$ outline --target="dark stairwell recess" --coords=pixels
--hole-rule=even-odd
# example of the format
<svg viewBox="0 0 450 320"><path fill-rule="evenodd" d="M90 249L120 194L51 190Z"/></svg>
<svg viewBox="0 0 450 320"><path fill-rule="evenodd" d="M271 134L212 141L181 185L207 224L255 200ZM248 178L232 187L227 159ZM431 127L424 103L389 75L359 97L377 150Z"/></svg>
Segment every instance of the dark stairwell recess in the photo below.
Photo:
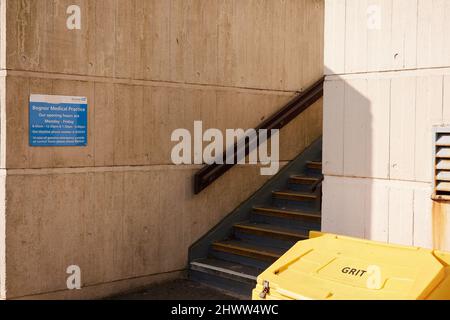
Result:
<svg viewBox="0 0 450 320"><path fill-rule="evenodd" d="M322 161L322 140L319 139L286 166L257 192L190 248L189 257L189 276L193 280L231 292L244 298L250 298L252 289L256 286L256 277L299 241L308 239L310 231L321 231ZM323 96L323 78L306 91L295 98L278 112L263 123L256 129L280 129ZM195 190L197 194L212 183L233 166L227 165L212 165L202 169L195 177Z"/></svg>

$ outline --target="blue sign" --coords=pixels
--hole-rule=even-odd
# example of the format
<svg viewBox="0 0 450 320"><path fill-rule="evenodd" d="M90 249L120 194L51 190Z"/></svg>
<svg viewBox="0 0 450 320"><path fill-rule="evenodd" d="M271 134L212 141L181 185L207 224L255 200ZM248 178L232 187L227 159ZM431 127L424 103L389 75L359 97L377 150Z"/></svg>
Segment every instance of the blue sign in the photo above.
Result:
<svg viewBox="0 0 450 320"><path fill-rule="evenodd" d="M36 147L77 146L87 146L88 118L88 103L86 97L57 96L41 95L31 95L29 105L29 140L30 146Z"/></svg>

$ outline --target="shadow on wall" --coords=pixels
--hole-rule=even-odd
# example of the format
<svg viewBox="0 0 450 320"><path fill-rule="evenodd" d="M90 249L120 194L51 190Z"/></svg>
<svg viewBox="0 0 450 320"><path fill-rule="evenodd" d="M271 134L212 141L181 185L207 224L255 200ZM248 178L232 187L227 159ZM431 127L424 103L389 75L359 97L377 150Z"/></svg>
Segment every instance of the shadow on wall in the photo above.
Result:
<svg viewBox="0 0 450 320"><path fill-rule="evenodd" d="M449 240L446 236L449 224L449 205L431 201L432 185L432 169L431 156L432 138L431 133L433 125L444 123L443 105L432 101L442 77L392 76L382 75L369 77L363 74L335 75L333 71L326 69L327 78L325 83L324 104L324 166L323 231L397 244L445 250L450 250Z"/></svg>
<svg viewBox="0 0 450 320"><path fill-rule="evenodd" d="M385 241L389 240L378 236L385 230L376 230L377 221L372 221L371 207L372 209L371 197L366 196L372 192L370 183L362 182L358 185L351 177L362 177L367 176L368 171L372 171L372 121L371 104L364 94L367 89L367 82L363 80L355 81L347 81L336 75L327 77L324 85L323 168L325 179L323 190L323 224L322 229L326 232ZM325 68L325 75L335 74L330 70Z"/></svg>

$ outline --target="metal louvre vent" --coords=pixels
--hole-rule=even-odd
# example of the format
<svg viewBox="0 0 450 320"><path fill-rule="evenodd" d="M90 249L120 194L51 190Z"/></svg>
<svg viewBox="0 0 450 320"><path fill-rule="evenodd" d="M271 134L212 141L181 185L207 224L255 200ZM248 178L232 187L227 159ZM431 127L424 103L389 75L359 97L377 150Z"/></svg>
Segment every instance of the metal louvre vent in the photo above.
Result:
<svg viewBox="0 0 450 320"><path fill-rule="evenodd" d="M433 164L434 166L434 176L433 199L438 200L450 200L450 127L436 127L433 132L434 158Z"/></svg>

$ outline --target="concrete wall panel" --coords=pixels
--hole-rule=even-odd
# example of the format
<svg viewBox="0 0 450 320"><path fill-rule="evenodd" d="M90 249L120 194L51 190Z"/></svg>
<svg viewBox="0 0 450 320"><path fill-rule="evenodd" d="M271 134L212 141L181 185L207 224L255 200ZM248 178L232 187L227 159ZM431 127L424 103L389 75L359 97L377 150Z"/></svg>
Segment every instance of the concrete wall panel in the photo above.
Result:
<svg viewBox="0 0 450 320"><path fill-rule="evenodd" d="M66 290L67 266L78 265L82 271L83 286L94 286L123 279L143 277L160 273L183 270L187 263L187 255L189 246L256 190L267 178L259 175L257 167L238 167L225 176L203 194L197 197L192 194L192 177L196 169L192 167L153 166L149 167L108 169L79 169L15 170L8 175L6 195L8 199L6 216L8 228L6 232L8 281L7 286L8 298L16 298L27 295Z"/></svg>
<svg viewBox="0 0 450 320"><path fill-rule="evenodd" d="M171 133L178 128L185 128L193 132L194 121L203 121L204 130L211 128L218 128L222 130L240 128L246 129L255 127L263 120L274 113L293 97L292 93L263 92L247 90L238 92L216 88L170 87L146 85L113 84L108 82L74 81L10 76L7 81L8 91L7 114L11 117L7 124L7 168L33 168L111 166L171 164L171 150L175 144L170 141ZM28 102L30 93L87 96L89 104L89 145L85 148L30 148L28 138ZM320 100L316 105L296 119L281 132L281 160L291 160L302 150L320 136L322 127L322 104Z"/></svg>
<svg viewBox="0 0 450 320"><path fill-rule="evenodd" d="M327 74L343 74L394 70L423 69L450 66L450 36L447 31L450 27L450 23L447 18L450 12L450 4L445 0L348 0L344 2L338 1L326 1L326 19L325 68ZM344 33L346 38L341 38Z"/></svg>
<svg viewBox="0 0 450 320"><path fill-rule="evenodd" d="M7 64L9 69L132 79L137 79L271 89L296 91L311 84L323 74L323 14L324 6L322 0L266 0L262 1L248 0L219 1L179 0L162 1L158 0L85 0L76 2L81 7L82 30L66 30L67 7L73 3L67 0L32 0L16 1L8 0L8 41Z"/></svg>
<svg viewBox="0 0 450 320"><path fill-rule="evenodd" d="M438 248L449 251L449 245L443 241L439 244L433 240L433 226L439 222L433 213L430 199L431 195L429 185L425 183L409 182L402 182L389 180L337 177L325 177L323 205L325 214L323 221L323 229L327 232L335 233L371 239L376 241L407 245L413 245L428 248ZM446 216L445 211L441 216Z"/></svg>
<svg viewBox="0 0 450 320"><path fill-rule="evenodd" d="M324 172L328 175L377 178L425 182L432 182L432 126L450 124L448 113L448 76L450 69L401 73L381 73L350 75L339 77L330 77L325 85L324 126Z"/></svg>

